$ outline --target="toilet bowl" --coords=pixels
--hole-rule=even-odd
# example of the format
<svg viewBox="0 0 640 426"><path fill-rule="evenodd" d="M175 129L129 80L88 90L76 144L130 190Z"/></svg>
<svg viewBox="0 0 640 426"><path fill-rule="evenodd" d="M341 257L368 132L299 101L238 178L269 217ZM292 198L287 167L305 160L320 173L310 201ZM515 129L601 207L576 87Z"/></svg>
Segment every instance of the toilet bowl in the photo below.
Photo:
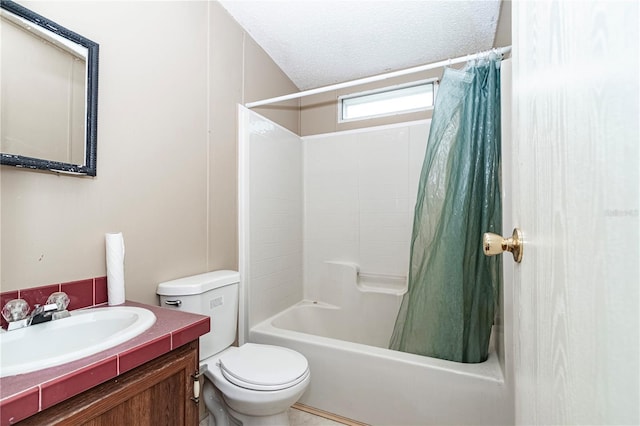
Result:
<svg viewBox="0 0 640 426"><path fill-rule="evenodd" d="M227 414L247 425L288 424L286 410L302 396L310 381L310 374L306 358L300 354L286 348L248 343L239 347L231 347L220 353L201 361L201 364L207 364L205 376L215 387L219 393L217 400L206 396L205 403L209 412L213 413L220 412L221 398L224 402Z"/></svg>
<svg viewBox="0 0 640 426"><path fill-rule="evenodd" d="M210 418L209 425L221 426L236 425L285 426L289 425L287 410L303 395L310 381L310 373L307 360L303 355L291 349L269 345L246 343L238 347L231 346L236 337L237 326L238 292L239 274L235 271L217 271L158 284L157 292L162 306L207 315L213 318L210 332L200 337L200 364L205 380L201 394Z"/></svg>

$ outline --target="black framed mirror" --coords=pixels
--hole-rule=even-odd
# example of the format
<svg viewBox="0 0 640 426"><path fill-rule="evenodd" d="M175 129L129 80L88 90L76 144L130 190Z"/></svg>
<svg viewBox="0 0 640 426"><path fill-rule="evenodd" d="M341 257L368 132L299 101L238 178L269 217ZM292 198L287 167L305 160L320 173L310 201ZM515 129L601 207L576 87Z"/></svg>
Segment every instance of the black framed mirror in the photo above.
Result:
<svg viewBox="0 0 640 426"><path fill-rule="evenodd" d="M0 0L2 43L1 71L2 79L2 104L0 110L0 164L30 169L36 169L91 176L96 176L97 148L98 62L99 45L92 41L10 0Z"/></svg>

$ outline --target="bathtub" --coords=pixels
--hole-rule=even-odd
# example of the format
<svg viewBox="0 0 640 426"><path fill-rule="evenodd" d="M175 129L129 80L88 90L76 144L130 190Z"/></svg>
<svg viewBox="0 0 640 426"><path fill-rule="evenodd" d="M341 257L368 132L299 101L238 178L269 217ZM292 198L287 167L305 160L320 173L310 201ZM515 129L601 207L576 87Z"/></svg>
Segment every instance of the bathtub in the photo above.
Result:
<svg viewBox="0 0 640 426"><path fill-rule="evenodd" d="M288 347L305 355L309 362L312 376L309 388L299 402L323 410L373 425L499 425L513 423L509 416L507 391L501 368L495 350L491 351L488 360L479 364L464 364L385 349L393 326L388 319L362 321L363 314L354 308L350 312L334 305L304 300L249 329L249 341Z"/></svg>

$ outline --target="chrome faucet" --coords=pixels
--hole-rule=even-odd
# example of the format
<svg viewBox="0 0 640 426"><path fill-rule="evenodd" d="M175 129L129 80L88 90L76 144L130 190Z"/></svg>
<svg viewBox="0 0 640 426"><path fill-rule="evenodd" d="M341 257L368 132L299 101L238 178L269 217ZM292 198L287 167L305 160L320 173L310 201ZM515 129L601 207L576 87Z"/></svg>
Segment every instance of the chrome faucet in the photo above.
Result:
<svg viewBox="0 0 640 426"><path fill-rule="evenodd" d="M2 311L2 314L8 322L7 331L15 330L37 324L68 317L71 315L66 309L69 303L69 297L63 292L56 292L51 294L44 305L35 305L33 311L27 316L29 308L27 302L21 299L14 299L6 303Z"/></svg>
<svg viewBox="0 0 640 426"><path fill-rule="evenodd" d="M58 311L58 306L54 303L50 304L40 305L35 305L33 310L30 315L27 319L27 326L28 326L50 321L53 319L53 314Z"/></svg>

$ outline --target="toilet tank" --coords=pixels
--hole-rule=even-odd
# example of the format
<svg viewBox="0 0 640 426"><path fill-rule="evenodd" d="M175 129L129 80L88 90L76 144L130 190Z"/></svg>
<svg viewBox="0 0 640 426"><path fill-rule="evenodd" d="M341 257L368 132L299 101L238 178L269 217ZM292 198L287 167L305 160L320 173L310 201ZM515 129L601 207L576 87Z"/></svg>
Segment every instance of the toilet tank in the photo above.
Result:
<svg viewBox="0 0 640 426"><path fill-rule="evenodd" d="M182 278L160 283L157 287L157 293L160 298L160 305L169 308L209 316L211 320L211 328L210 332L200 337L200 360L209 357L223 350L232 345L236 338L238 310L238 295L239 275L238 271L220 270Z"/></svg>

